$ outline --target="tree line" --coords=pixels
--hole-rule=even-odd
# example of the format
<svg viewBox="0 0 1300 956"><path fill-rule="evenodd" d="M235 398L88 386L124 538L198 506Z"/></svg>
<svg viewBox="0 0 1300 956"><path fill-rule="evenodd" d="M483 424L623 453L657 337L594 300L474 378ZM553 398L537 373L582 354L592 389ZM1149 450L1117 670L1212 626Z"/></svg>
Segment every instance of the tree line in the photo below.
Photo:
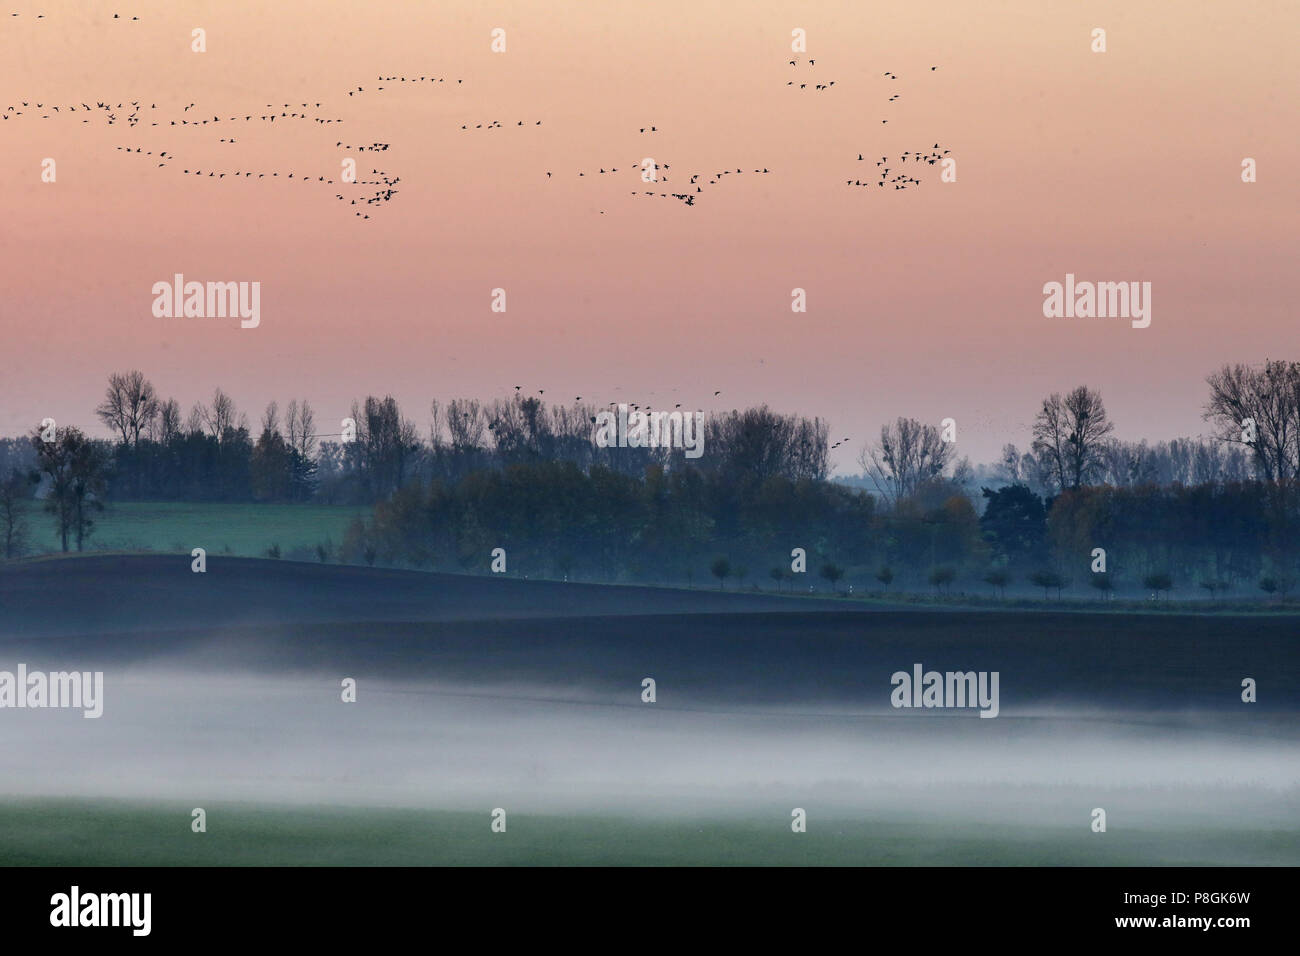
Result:
<svg viewBox="0 0 1300 956"><path fill-rule="evenodd" d="M66 550L83 547L106 500L258 501L369 504L374 510L338 543L322 542L321 555L346 560L485 570L492 548L505 548L514 566L549 575L686 582L716 578L719 585L791 587L816 575L831 587L893 588L1041 587L1045 593L1086 582L1104 595L1119 588L1166 591L1155 584L1216 590L1269 581L1284 591L1296 577L1297 483L1300 478L1300 363L1269 361L1260 366L1227 365L1207 377L1210 438L1120 443L1099 392L1083 386L1045 398L1036 412L1029 450L1006 446L998 462L973 467L936 426L904 417L886 425L860 458L864 473L858 487L828 479L828 424L759 407L710 416L705 423L705 455L692 461L670 448L601 448L592 441L594 404L550 405L535 396L430 403L427 432L408 418L394 398L370 396L352 404L346 421L323 435L309 402L270 403L254 427L220 388L185 415L137 370L112 375L96 416L115 438L91 440L74 426L35 430L25 441L0 440L0 543L8 556L22 551L22 518L14 502L39 491ZM791 570L796 547L807 557L807 578ZM1097 547L1107 554L1105 571L1092 567Z"/></svg>

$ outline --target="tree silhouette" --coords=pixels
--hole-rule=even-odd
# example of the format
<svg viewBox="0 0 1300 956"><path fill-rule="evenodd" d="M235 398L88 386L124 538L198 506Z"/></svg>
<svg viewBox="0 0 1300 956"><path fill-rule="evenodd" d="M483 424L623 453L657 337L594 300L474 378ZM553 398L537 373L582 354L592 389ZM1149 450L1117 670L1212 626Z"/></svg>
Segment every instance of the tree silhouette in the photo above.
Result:
<svg viewBox="0 0 1300 956"><path fill-rule="evenodd" d="M710 567L711 573L719 579L720 590L724 589L724 579L731 574L731 565L729 560L725 557L720 556L713 561Z"/></svg>

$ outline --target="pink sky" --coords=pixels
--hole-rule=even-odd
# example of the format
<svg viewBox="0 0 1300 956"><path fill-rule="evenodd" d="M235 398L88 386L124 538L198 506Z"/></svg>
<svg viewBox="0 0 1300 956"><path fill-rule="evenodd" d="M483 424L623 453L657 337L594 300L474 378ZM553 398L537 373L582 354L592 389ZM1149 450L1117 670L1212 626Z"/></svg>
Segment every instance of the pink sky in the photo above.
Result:
<svg viewBox="0 0 1300 956"><path fill-rule="evenodd" d="M221 385L254 420L267 400L307 396L323 423L344 416L353 398L391 392L423 427L431 398L506 396L516 383L558 399L625 400L718 409L761 403L830 419L842 474L887 418L957 419L960 452L987 461L1007 440L1024 446L1041 397L1083 383L1101 389L1121 437L1158 439L1203 432L1204 376L1221 363L1298 356L1291 278L1297 259L1297 7L1294 3L1216 4L901 3L884 12L862 3L399 3L381 5L294 2L169 4L122 0L123 22L79 4L11 0L0 12L0 110L24 100L48 104L0 123L5 228L0 235L0 435L25 431L46 415L102 433L92 414L110 371L139 368L186 409ZM1152 282L1153 324L1141 331L1118 319L1044 319L1042 285L1070 272L1080 279ZM153 318L151 285L178 272L194 280L262 282L261 327L242 331L237 320ZM398 195L363 222L335 194L362 195L365 187L184 176L180 169L294 171L338 180L343 156L401 177ZM957 183L943 183L932 165L908 191L844 185L875 174L874 160L939 143L957 159ZM702 193L694 206L644 196L634 167L645 155L670 166L664 191L684 190L692 173L745 168ZM48 106L134 99L156 105L135 129L83 111L41 119ZM275 104L306 102L343 124L227 122ZM446 76L444 84L374 87L388 74ZM807 30L809 52L790 68L792 28ZM114 146L175 153L165 168ZM336 149L336 141L392 144L380 154ZM790 313L791 288L807 289L809 313ZM207 29L208 53L190 53L191 28ZM489 52L491 28L507 29L507 53ZM1108 53L1090 52L1092 28L1107 29ZM167 124L216 114L224 121L195 129ZM1242 158L1258 161L1258 183L1240 182ZM507 289L508 312L489 311L494 287ZM57 183L39 181L44 157L56 159ZM827 92L785 85L837 81ZM461 131L497 119L503 129Z"/></svg>

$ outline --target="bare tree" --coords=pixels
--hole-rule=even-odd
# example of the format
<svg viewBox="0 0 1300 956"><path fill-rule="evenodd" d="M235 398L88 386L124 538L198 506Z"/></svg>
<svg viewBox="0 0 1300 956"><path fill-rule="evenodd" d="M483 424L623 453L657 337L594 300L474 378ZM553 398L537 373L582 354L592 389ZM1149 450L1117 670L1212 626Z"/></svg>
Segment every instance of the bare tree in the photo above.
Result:
<svg viewBox="0 0 1300 956"><path fill-rule="evenodd" d="M1078 488L1102 470L1106 440L1113 430L1099 393L1083 385L1063 396L1056 392L1044 400L1033 427L1034 449L1047 462L1058 489Z"/></svg>
<svg viewBox="0 0 1300 956"><path fill-rule="evenodd" d="M234 400L219 388L214 391L213 404L209 407L198 406L201 410L202 420L208 431L219 443L225 440L226 433L246 426L246 418L239 415Z"/></svg>
<svg viewBox="0 0 1300 956"><path fill-rule="evenodd" d="M1197 443L1191 465L1190 484L1201 484L1213 481L1244 481L1250 477L1253 467L1253 453L1245 446L1226 446L1221 443L1202 441Z"/></svg>
<svg viewBox="0 0 1300 956"><path fill-rule="evenodd" d="M390 396L380 399L368 395L362 407L353 402L352 415L358 425L355 440L349 447L348 452L354 466L359 469L363 485L370 494L385 496L400 488L405 482L407 471L421 449L418 431L414 423L402 416L398 403Z"/></svg>
<svg viewBox="0 0 1300 956"><path fill-rule="evenodd" d="M314 413L306 398L300 402L296 399L290 401L286 413L286 425L289 446L303 459L313 458L316 450L317 436L314 420Z"/></svg>
<svg viewBox="0 0 1300 956"><path fill-rule="evenodd" d="M549 444L549 422L543 414L543 403L535 396L523 397L517 394L508 399L496 399L484 414L488 419L487 430L492 433L494 447L506 462L514 462L535 460L543 454L543 444Z"/></svg>
<svg viewBox="0 0 1300 956"><path fill-rule="evenodd" d="M272 400L268 404L264 412L261 423L262 434L270 434L274 435L279 434L280 430L279 413L278 401Z"/></svg>
<svg viewBox="0 0 1300 956"><path fill-rule="evenodd" d="M157 415L150 421L147 433L151 440L164 444L168 443L181 433L183 427L179 403L173 398L160 403Z"/></svg>
<svg viewBox="0 0 1300 956"><path fill-rule="evenodd" d="M159 403L154 388L137 369L126 373L112 373L110 377L104 400L96 409L96 415L109 429L118 433L123 443L133 446L138 443L142 431L146 430L159 411Z"/></svg>
<svg viewBox="0 0 1300 956"><path fill-rule="evenodd" d="M24 502L29 496L30 482L15 468L8 477L0 480L0 557L11 559L20 557L25 553L28 533L24 512Z"/></svg>
<svg viewBox="0 0 1300 956"><path fill-rule="evenodd" d="M1022 482L1022 476L1021 455L1017 447L1011 443L1005 443L1002 448L997 465L997 475L1009 484L1018 484Z"/></svg>
<svg viewBox="0 0 1300 956"><path fill-rule="evenodd" d="M448 404L446 417L449 436L453 451L460 453L477 450L483 447L485 430L487 423L484 411L479 401L470 399L454 399Z"/></svg>
<svg viewBox="0 0 1300 956"><path fill-rule="evenodd" d="M712 416L706 423L705 434L710 466L740 476L751 477L761 482L773 476L781 476L791 480L825 478L829 448L827 423L820 419L808 419L792 414L780 414L763 405Z"/></svg>
<svg viewBox="0 0 1300 956"><path fill-rule="evenodd" d="M430 448L439 453L445 446L443 435L443 409L438 399L432 399L430 406Z"/></svg>
<svg viewBox="0 0 1300 956"><path fill-rule="evenodd" d="M590 402L585 403L576 399L573 405L553 405L550 410L551 414L550 430L553 442L553 452L557 459L572 461L585 471L593 463L596 447L593 442L594 424L598 409Z"/></svg>
<svg viewBox="0 0 1300 956"><path fill-rule="evenodd" d="M1173 479L1173 457L1163 443L1153 449L1144 440L1136 443L1109 440L1102 443L1098 453L1097 477L1104 483L1117 487L1133 487L1158 483L1169 484Z"/></svg>
<svg viewBox="0 0 1300 956"><path fill-rule="evenodd" d="M1164 487L1175 485L1189 486L1225 481L1242 480L1250 474L1245 446L1230 446L1214 441L1186 438L1176 438L1149 445L1145 439L1135 443L1116 440L1107 440L1102 451L1101 481L1117 487L1132 487L1149 484Z"/></svg>
<svg viewBox="0 0 1300 956"><path fill-rule="evenodd" d="M900 417L894 424L882 426L880 442L863 450L859 457L859 463L874 482L878 491L888 500L895 502L911 494L923 483L941 475L950 463L953 455L953 446L943 441L940 430L937 426L925 424L914 419Z"/></svg>
<svg viewBox="0 0 1300 956"><path fill-rule="evenodd" d="M69 534L75 536L78 552L82 549L95 524L90 517L91 510L103 510L102 496L106 475L107 462L100 448L75 427L59 427L53 441L44 441L42 429L38 426L30 437L37 454L39 470L50 478L50 489L45 509L55 516L63 552L69 551Z"/></svg>
<svg viewBox="0 0 1300 956"><path fill-rule="evenodd" d="M808 419L800 417L794 427L788 457L795 477L819 481L825 479L828 473L829 439L829 423L819 418Z"/></svg>
<svg viewBox="0 0 1300 956"><path fill-rule="evenodd" d="M1212 392L1203 417L1218 426L1218 437L1222 442L1249 447L1259 474L1266 480L1284 483L1300 474L1300 362L1268 361L1259 369L1243 365L1226 365L1206 378Z"/></svg>

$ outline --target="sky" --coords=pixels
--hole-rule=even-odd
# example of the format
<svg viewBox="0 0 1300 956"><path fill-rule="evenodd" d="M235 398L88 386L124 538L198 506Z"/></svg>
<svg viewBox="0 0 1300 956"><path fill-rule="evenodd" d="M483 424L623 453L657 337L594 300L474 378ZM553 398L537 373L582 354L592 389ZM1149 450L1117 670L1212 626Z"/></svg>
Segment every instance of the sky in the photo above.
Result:
<svg viewBox="0 0 1300 956"><path fill-rule="evenodd" d="M92 414L111 372L138 368L186 410L221 386L255 422L268 400L310 399L322 425L345 417L354 398L391 393L424 429L431 399L528 394L719 411L759 404L830 420L837 473L857 472L856 455L894 417L957 421L958 453L986 462L1008 441L1026 447L1035 410L1046 395L1085 383L1101 391L1120 438L1157 440L1204 433L1205 376L1224 363L1298 357L1291 275L1299 255L1296 108L1300 8L1292 3L948 3L606 2L191 3L5 0L0 18L0 161L5 227L0 232L0 435L21 434L46 417L107 435ZM1142 330L1119 318L1045 318L1043 285L1078 280L1151 282L1152 324ZM260 282L261 324L251 330L228 318L155 317L153 283L186 280ZM401 177L388 201L366 206L376 187L339 181L349 156L366 179ZM900 159L935 147L955 160L956 182L941 182L940 167ZM921 181L878 188L880 158ZM667 183L643 184L638 167L649 157ZM1257 182L1241 182L1245 157L1257 161ZM791 312L794 288L806 290L807 312ZM791 52L793 29L806 31L807 52ZM191 50L193 29L206 30L206 52ZM1106 52L1092 52L1094 28L1106 30ZM492 52L492 29L505 30L505 52ZM506 289L506 312L491 311L496 288ZM55 182L42 182L43 160L55 160ZM693 194L693 205L643 191ZM378 77L441 77L439 82L380 81Z"/></svg>

